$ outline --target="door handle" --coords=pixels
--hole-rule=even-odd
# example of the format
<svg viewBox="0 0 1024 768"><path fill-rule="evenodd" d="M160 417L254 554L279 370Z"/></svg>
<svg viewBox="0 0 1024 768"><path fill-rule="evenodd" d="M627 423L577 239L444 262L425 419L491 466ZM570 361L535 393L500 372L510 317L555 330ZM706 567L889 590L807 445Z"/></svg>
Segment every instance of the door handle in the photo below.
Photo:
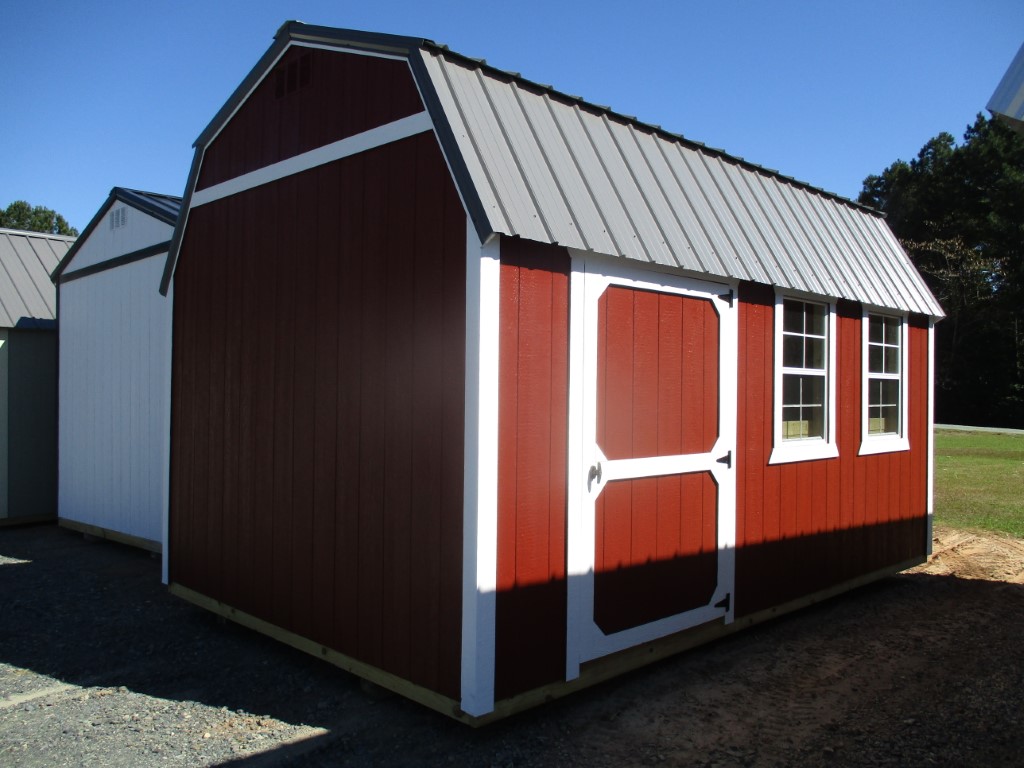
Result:
<svg viewBox="0 0 1024 768"><path fill-rule="evenodd" d="M590 490L595 480L599 483L601 482L602 472L601 462L599 460L595 465L591 466L588 475L588 490Z"/></svg>

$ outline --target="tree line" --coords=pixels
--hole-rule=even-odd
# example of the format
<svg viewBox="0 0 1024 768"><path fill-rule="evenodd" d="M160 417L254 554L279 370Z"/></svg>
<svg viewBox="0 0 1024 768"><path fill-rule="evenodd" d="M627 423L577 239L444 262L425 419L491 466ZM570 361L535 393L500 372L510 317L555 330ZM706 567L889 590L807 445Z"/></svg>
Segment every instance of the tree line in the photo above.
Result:
<svg viewBox="0 0 1024 768"><path fill-rule="evenodd" d="M929 140L912 161L897 160L880 174L866 177L858 202L883 210L890 226L946 312L946 316L936 327L935 421L945 423L1024 428L1024 137L1000 121L979 114L958 145L953 136L944 132Z"/></svg>
<svg viewBox="0 0 1024 768"><path fill-rule="evenodd" d="M78 230L68 224L64 217L53 210L40 205L32 205L22 199L11 203L4 209L0 209L0 228L5 228L53 234L75 236L79 234Z"/></svg>

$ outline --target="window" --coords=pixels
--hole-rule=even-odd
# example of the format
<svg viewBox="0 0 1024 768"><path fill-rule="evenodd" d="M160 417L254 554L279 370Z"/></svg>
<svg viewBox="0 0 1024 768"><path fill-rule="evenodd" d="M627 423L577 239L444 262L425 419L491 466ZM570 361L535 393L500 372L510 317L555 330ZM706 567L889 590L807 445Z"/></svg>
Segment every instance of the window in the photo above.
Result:
<svg viewBox="0 0 1024 768"><path fill-rule="evenodd" d="M770 464L838 456L834 434L834 383L835 353L833 341L835 323L833 307L830 303L780 295L775 301L775 376L774 441Z"/></svg>
<svg viewBox="0 0 1024 768"><path fill-rule="evenodd" d="M865 310L863 324L862 394L863 406L861 455L909 449L904 427L907 405L905 374L907 366L906 317Z"/></svg>

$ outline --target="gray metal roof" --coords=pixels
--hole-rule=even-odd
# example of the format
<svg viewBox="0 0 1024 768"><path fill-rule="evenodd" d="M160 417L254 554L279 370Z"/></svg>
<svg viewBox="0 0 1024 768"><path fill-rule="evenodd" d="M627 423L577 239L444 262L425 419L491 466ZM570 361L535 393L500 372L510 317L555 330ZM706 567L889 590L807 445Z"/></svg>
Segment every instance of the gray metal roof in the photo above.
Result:
<svg viewBox="0 0 1024 768"><path fill-rule="evenodd" d="M482 241L495 233L561 245L728 278L754 281L790 289L941 317L941 309L879 213L851 201L699 143L491 67L422 38L384 35L288 22L279 29L275 41L196 141L196 153L186 189L186 210L205 148L289 43L300 43L407 56L462 199ZM188 218L182 215L175 229L160 291L167 291Z"/></svg>
<svg viewBox="0 0 1024 768"><path fill-rule="evenodd" d="M121 187L113 187L103 204L80 235L76 244L65 254L51 272L51 281L56 282L73 259L81 245L87 241L89 236L104 218L111 205L119 200L172 226L176 224L181 209L182 201L181 197L137 190Z"/></svg>
<svg viewBox="0 0 1024 768"><path fill-rule="evenodd" d="M419 51L493 232L734 279L749 280L795 290L938 316L943 312L882 218L861 206L642 123L495 70L432 45Z"/></svg>
<svg viewBox="0 0 1024 768"><path fill-rule="evenodd" d="M987 105L987 109L1019 128L1024 128L1024 43L1022 45L1000 82Z"/></svg>
<svg viewBox="0 0 1024 768"><path fill-rule="evenodd" d="M53 328L56 317L56 289L48 276L75 242L75 238L64 236L0 228L0 328Z"/></svg>

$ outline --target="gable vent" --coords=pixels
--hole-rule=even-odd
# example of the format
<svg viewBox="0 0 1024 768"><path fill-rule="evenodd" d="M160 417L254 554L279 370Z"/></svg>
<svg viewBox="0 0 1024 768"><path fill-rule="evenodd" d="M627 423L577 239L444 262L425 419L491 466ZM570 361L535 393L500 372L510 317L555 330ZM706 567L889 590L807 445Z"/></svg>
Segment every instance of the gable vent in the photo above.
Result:
<svg viewBox="0 0 1024 768"><path fill-rule="evenodd" d="M275 71L275 98L279 99L309 85L312 78L312 62L311 55L307 53L285 64L281 64Z"/></svg>
<svg viewBox="0 0 1024 768"><path fill-rule="evenodd" d="M111 230L124 227L126 223L127 208L122 206L111 211L109 215L110 228Z"/></svg>

